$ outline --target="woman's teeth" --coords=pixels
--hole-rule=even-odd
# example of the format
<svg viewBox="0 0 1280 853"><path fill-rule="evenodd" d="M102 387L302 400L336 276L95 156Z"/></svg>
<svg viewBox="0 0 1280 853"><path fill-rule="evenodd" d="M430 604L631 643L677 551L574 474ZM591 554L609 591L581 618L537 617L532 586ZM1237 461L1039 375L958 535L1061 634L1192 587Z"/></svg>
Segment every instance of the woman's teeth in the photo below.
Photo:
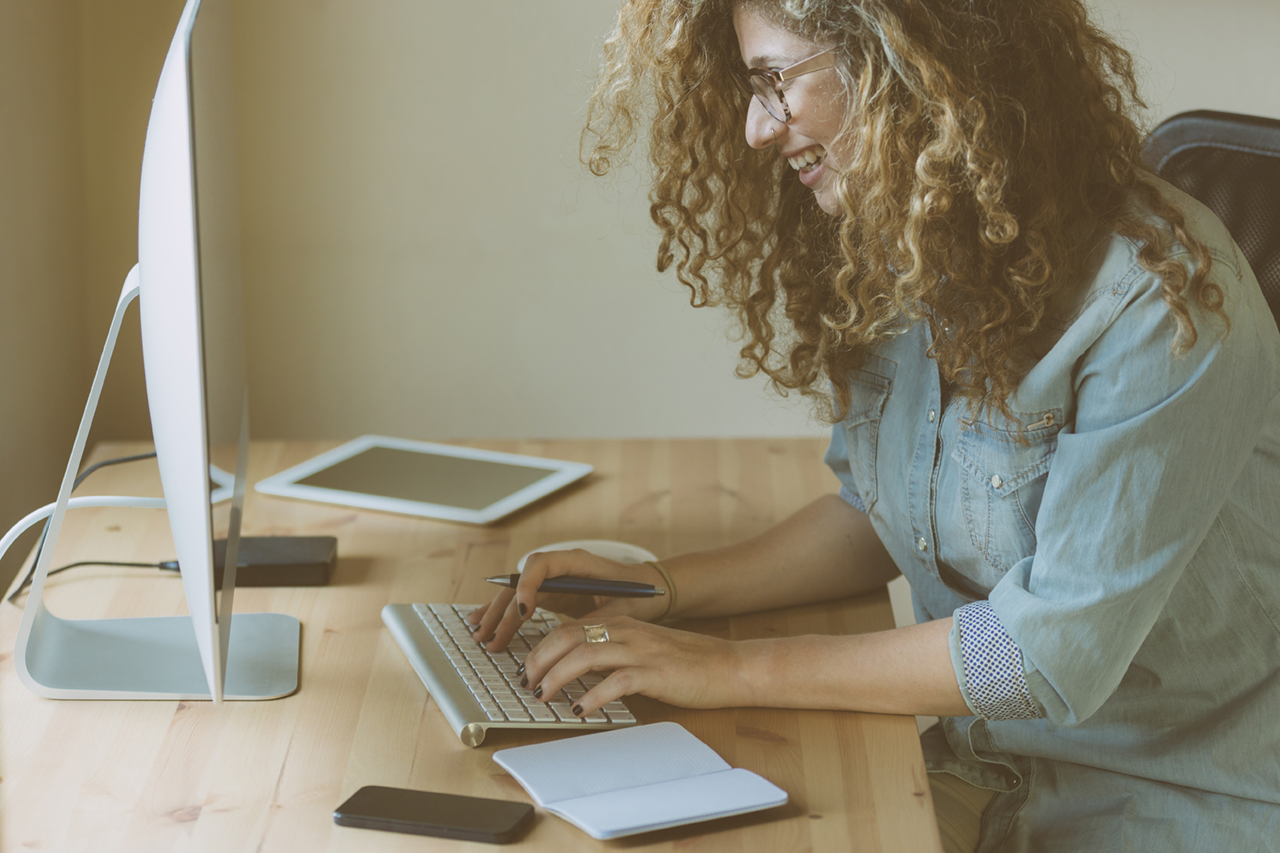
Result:
<svg viewBox="0 0 1280 853"><path fill-rule="evenodd" d="M793 169L805 172L811 171L813 167L823 159L827 153L825 149L820 145L805 150L796 156L787 158L789 163Z"/></svg>

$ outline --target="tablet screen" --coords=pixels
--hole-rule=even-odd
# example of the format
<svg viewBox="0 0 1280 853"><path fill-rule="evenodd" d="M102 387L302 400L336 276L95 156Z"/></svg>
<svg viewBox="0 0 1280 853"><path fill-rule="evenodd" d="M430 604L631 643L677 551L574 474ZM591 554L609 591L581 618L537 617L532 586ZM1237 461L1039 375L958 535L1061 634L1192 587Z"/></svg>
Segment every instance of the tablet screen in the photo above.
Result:
<svg viewBox="0 0 1280 853"><path fill-rule="evenodd" d="M555 473L555 469L374 446L297 481L299 485L310 486L473 510L481 510Z"/></svg>

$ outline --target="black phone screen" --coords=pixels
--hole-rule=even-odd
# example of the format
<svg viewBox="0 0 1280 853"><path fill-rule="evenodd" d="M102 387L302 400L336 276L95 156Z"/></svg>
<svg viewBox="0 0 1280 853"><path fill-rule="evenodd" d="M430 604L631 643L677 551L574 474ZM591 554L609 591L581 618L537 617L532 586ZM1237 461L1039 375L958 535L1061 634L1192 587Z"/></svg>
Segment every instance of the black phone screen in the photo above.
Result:
<svg viewBox="0 0 1280 853"><path fill-rule="evenodd" d="M359 790L334 811L334 821L339 825L436 836L456 839L504 843L515 839L533 819L533 807L525 803L432 792L367 785Z"/></svg>

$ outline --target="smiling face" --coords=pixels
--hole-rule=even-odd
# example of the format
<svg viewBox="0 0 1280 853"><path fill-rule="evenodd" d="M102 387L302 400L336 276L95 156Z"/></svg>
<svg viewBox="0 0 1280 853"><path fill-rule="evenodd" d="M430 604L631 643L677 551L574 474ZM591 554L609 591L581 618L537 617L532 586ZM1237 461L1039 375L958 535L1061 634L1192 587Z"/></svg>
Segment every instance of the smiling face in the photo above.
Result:
<svg viewBox="0 0 1280 853"><path fill-rule="evenodd" d="M829 68L798 77L784 85L784 95L792 113L791 123L783 123L771 117L756 97L751 97L746 123L746 136L749 144L756 149L774 148L798 173L798 179L813 191L821 210L833 215L841 212L835 189L839 175L838 156L831 151L844 119L844 94L836 69ZM734 12L733 20L743 61L747 67L780 70L813 56L830 46L816 44L773 23L757 12L738 6Z"/></svg>

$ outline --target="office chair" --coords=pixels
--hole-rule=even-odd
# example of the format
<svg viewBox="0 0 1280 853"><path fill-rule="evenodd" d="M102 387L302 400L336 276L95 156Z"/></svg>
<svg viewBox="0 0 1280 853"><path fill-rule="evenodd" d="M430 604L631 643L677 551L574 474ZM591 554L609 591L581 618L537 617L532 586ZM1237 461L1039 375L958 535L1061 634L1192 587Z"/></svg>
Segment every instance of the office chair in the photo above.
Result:
<svg viewBox="0 0 1280 853"><path fill-rule="evenodd" d="M1152 132L1145 154L1148 165L1162 178L1206 205L1223 221L1255 273L1274 317L1280 318L1280 120L1211 111L1190 111L1167 119Z"/></svg>

